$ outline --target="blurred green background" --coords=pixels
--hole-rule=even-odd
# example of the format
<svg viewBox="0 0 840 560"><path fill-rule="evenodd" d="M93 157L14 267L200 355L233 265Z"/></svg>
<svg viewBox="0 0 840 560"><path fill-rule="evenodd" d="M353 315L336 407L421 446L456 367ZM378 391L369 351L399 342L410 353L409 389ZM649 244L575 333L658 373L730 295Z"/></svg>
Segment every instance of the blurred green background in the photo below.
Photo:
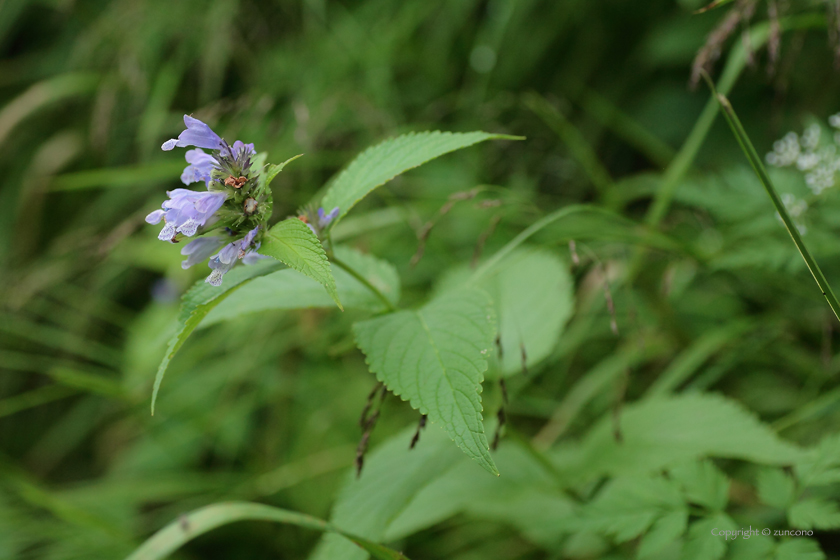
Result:
<svg viewBox="0 0 840 560"><path fill-rule="evenodd" d="M184 163L180 154L161 152L160 143L179 133L184 112L205 120L226 138L253 142L276 163L303 152L273 183L276 220L310 200L359 151L387 137L414 130L488 131L527 136L527 141L484 144L440 159L387 185L365 201L341 227L344 241L393 263L402 278L404 306L422 302L440 271L471 261L481 235L498 220L482 251L489 255L541 216L566 205L591 202L642 222L668 163L684 144L709 97L705 87L689 88L692 61L727 8L694 15L696 0L483 0L337 1L5 0L0 3L0 301L0 558L120 558L182 512L223 499L255 500L327 518L359 439L358 416L374 381L348 329L364 313L315 310L257 313L195 332L171 365L153 418L149 414L151 386L183 290L207 274L202 265L183 272L177 249L160 242L142 219L176 186ZM637 399L675 358L705 340L691 369L689 389L717 391L743 403L790 440L808 445L837 429L840 412L836 325L723 121L715 122L660 225L683 249L649 252L634 282L621 282L636 250L633 239L597 231L577 250L590 265L589 250L604 264L576 268L576 313L552 356L515 385L509 423L528 437L540 433L572 385L618 347L648 345L633 367L626 399ZM824 3L782 4L783 17L806 13L816 23L782 32L775 64L761 48L738 80L730 96L760 152L769 151L776 137L840 110L840 83ZM411 558L562 558L562 550L546 550L506 524L478 523L463 515L400 542ZM231 525L196 540L178 553L181 558L304 558L319 535L293 527L248 523ZM836 287L840 286L840 207L830 191L810 218L808 241ZM438 220L417 266L411 266L420 231L452 194L481 186L489 205L462 203ZM386 401L371 447L417 422L417 414L393 396ZM610 393L589 402L568 432L573 438L612 405ZM612 276L619 337L610 332L610 317L600 288L604 269ZM570 261L566 237L546 232L538 241ZM748 25L744 22L723 45L715 76ZM801 175L779 173L780 189L801 192ZM835 535L817 534L825 552L840 551ZM767 22L767 4L761 2L752 21Z"/></svg>

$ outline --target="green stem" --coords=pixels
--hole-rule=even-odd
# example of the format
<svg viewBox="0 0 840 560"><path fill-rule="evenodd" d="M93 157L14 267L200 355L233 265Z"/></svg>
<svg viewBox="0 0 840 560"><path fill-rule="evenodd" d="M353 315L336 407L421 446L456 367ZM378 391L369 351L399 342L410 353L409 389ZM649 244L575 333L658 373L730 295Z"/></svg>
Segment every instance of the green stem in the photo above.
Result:
<svg viewBox="0 0 840 560"><path fill-rule="evenodd" d="M372 284L362 275L350 266L339 259L334 254L330 254L330 261L344 270L363 285L381 300L388 310L390 312L396 312L397 308L394 305L383 293Z"/></svg>
<svg viewBox="0 0 840 560"><path fill-rule="evenodd" d="M772 184L760 157L755 149L729 101L723 94L717 93L711 80L705 75L708 84L721 107L725 117L741 147L763 185L798 250L836 317L840 320L840 305L821 269L806 246L797 228Z"/></svg>

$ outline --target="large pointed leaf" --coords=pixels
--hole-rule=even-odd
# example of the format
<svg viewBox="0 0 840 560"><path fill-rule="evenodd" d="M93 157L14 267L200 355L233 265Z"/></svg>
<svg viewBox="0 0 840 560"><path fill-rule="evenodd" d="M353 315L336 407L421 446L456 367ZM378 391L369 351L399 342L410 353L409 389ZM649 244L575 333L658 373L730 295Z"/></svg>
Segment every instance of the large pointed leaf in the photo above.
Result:
<svg viewBox="0 0 840 560"><path fill-rule="evenodd" d="M163 560L185 543L203 534L223 525L246 520L275 522L295 525L309 529L337 534L350 541L379 560L408 560L405 556L398 552L368 540L342 531L320 519L304 514L256 503L238 502L229 502L210 505L183 515L159 531L140 546L127 560Z"/></svg>
<svg viewBox="0 0 840 560"><path fill-rule="evenodd" d="M286 264L291 268L308 276L322 285L339 307L343 309L337 293L335 281L331 271L330 265L320 241L304 222L296 218L290 218L280 222L271 228L261 246L259 252L277 259Z"/></svg>
<svg viewBox="0 0 840 560"><path fill-rule="evenodd" d="M488 295L479 289L466 288L444 294L417 311L402 311L356 324L354 328L357 344L365 354L371 370L388 388L434 422L439 422L454 441L463 451L490 472L499 474L490 455L482 419L481 384L487 365L487 356L492 350L495 327L493 308Z"/></svg>
<svg viewBox="0 0 840 560"><path fill-rule="evenodd" d="M224 284L220 287L214 287L203 281L199 281L184 295L176 326L175 333L170 340L166 353L158 369L154 384L151 407L151 413L154 414L156 399L163 378L169 363L189 336L207 314L217 305L244 284L255 278L268 274L277 270L282 266L278 263L272 262L262 262L252 266L243 266L237 267L225 275Z"/></svg>
<svg viewBox="0 0 840 560"><path fill-rule="evenodd" d="M364 151L338 176L324 196L321 206L328 210L339 206L340 212L334 223L341 219L355 204L376 188L384 184L400 174L447 153L490 139L522 139L518 137L480 132L456 133L435 131L408 134L387 140Z"/></svg>

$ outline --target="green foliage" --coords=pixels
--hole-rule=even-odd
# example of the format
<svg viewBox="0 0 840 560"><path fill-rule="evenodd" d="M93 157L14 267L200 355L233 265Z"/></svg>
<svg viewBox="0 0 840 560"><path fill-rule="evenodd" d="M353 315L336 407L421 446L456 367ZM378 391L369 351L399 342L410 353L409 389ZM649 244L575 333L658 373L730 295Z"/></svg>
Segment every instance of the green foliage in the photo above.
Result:
<svg viewBox="0 0 840 560"><path fill-rule="evenodd" d="M338 306L342 308L338 295L334 278L324 250L319 240L309 228L303 222L296 218L289 218L273 226L266 235L265 241L260 248L261 254L273 257L295 270L311 278L322 285Z"/></svg>
<svg viewBox="0 0 840 560"><path fill-rule="evenodd" d="M456 133L435 131L433 132L411 133L385 141L366 150L355 159L350 164L331 184L320 205L328 211L337 206L340 210L336 222L349 212L357 203L375 189L391 180L398 175L440 156L491 139L522 139L517 137L482 132Z"/></svg>
<svg viewBox="0 0 840 560"><path fill-rule="evenodd" d="M276 271L280 266L275 263L262 263L256 266L236 269L229 274L222 289L210 285L203 281L199 281L184 296L174 329L175 333L171 337L164 357L159 367L155 378L150 411L154 414L157 397L160 386L169 364L186 340L209 312L229 295L253 279Z"/></svg>
<svg viewBox="0 0 840 560"><path fill-rule="evenodd" d="M484 291L476 289L462 289L440 295L416 311L403 311L355 324L354 330L358 346L365 354L371 370L386 387L434 422L438 422L463 451L491 473L499 474L490 455L483 423L481 397L481 385L495 334L495 319L490 300Z"/></svg>
<svg viewBox="0 0 840 560"><path fill-rule="evenodd" d="M719 90L729 95L759 160L787 130L800 137L813 117L831 144L838 84L824 6L813 3L731 2L698 16L701 0L631 2L522 0L241 2L237 0L22 2L0 7L0 158L4 171L0 206L0 558L53 560L126 558L149 538L179 558L396 558L499 559L638 559L816 560L836 557L840 495L840 367L836 321L707 89L686 87L686 78L703 61ZM160 242L142 219L175 187L185 162L159 145L179 133L184 112L205 121L227 139L255 143L264 214L276 228L260 249L276 258L229 271L221 289L205 285L206 264L182 270L177 246ZM840 199L835 186L816 196L795 163L767 170L766 184L796 199L801 239L833 287L840 277ZM318 239L295 216L313 202L342 214ZM358 425L377 376L417 406L378 392ZM721 536L747 527L772 529L771 535ZM412 450L420 409L431 413ZM453 390L426 396L452 374ZM393 359L400 349L416 352L413 364ZM356 454L365 458L359 478L353 465Z"/></svg>
<svg viewBox="0 0 840 560"><path fill-rule="evenodd" d="M223 525L245 520L268 521L295 525L305 528L323 532L330 532L338 534L352 542L379 560L394 560L407 559L402 554L362 538L354 536L336 529L326 522L308 515L259 504L230 502L215 504L183 515L166 527L162 529L149 539L129 556L127 560L161 560L190 540Z"/></svg>
<svg viewBox="0 0 840 560"><path fill-rule="evenodd" d="M327 308L333 306L334 302L321 285L311 279L291 269L284 269L253 280L246 291L233 293L213 309L200 325L205 326L229 320L251 313L269 310L287 310L309 308ZM395 304L400 300L400 283L396 271L392 265L371 255L365 254L348 247L335 247L335 254L363 276ZM348 309L360 309L376 312L384 311L382 302L357 280L339 267L334 272L337 293L344 307Z"/></svg>
<svg viewBox="0 0 840 560"><path fill-rule="evenodd" d="M495 303L498 320L501 372L507 376L513 375L538 363L551 354L573 310L573 283L566 264L550 252L538 249L521 249L507 257L482 277L478 284L489 293Z"/></svg>

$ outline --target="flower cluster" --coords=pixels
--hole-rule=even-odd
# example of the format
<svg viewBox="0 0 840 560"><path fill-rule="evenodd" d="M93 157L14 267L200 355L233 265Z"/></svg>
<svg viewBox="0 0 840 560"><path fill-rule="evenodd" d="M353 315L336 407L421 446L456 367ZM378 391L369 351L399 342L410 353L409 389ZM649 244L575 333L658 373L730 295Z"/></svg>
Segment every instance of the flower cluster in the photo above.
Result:
<svg viewBox="0 0 840 560"><path fill-rule="evenodd" d="M215 286L221 285L223 276L241 260L247 264L264 257L257 253L272 210L271 192L259 180L259 170L253 169L254 145L237 141L230 145L203 122L186 115L184 119L186 129L179 136L164 143L161 149L168 151L176 147L195 147L186 152L185 158L188 164L181 176L181 181L186 185L205 182L206 191L196 191L180 188L168 192L169 199L163 202L162 208L149 214L145 220L152 225L165 221L158 239L176 244L185 237L203 236L188 242L180 252L186 257L181 266L186 269L209 258L211 273L205 281Z"/></svg>

